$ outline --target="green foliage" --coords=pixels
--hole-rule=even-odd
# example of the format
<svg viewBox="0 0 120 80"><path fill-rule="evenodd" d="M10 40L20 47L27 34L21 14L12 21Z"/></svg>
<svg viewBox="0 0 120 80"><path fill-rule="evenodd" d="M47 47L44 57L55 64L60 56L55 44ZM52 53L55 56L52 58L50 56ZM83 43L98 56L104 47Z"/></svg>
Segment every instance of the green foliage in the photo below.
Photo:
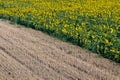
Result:
<svg viewBox="0 0 120 80"><path fill-rule="evenodd" d="M10 20L13 22L24 25L28 27L31 27L37 30L41 30L55 36L58 36L58 38L62 38L63 40L71 42L87 49L102 55L103 56L112 60L117 61L115 62L120 62L120 5L119 1L115 0L114 1L112 0L107 1L105 0L44 0L46 1L40 0L25 0L23 1L19 0L15 1L17 0L6 1L0 0L0 18L2 18Z"/></svg>

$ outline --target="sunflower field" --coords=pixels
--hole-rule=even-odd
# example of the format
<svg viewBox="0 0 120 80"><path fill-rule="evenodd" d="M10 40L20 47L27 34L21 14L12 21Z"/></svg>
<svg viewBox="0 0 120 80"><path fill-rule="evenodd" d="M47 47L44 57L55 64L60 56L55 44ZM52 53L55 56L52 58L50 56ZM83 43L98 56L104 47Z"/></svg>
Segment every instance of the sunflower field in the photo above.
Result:
<svg viewBox="0 0 120 80"><path fill-rule="evenodd" d="M19 24L27 26L25 27L29 27L46 32L49 34L58 36L65 39L66 40L78 45L89 50L93 52L95 52L107 58L117 62L120 62L120 0L0 0L0 18L9 20L13 22Z"/></svg>

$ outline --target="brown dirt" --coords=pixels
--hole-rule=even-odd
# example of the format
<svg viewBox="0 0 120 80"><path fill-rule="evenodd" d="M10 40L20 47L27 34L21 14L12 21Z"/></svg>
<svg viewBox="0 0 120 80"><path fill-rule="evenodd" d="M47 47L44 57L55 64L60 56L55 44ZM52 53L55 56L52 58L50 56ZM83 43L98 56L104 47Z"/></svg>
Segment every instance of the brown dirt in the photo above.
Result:
<svg viewBox="0 0 120 80"><path fill-rule="evenodd" d="M95 54L84 50L77 46L66 43L51 37L39 31L35 31L35 30L29 28L25 28L18 25L12 25L7 22L0 20L0 80L120 80L120 64L112 62L106 59L102 58Z"/></svg>

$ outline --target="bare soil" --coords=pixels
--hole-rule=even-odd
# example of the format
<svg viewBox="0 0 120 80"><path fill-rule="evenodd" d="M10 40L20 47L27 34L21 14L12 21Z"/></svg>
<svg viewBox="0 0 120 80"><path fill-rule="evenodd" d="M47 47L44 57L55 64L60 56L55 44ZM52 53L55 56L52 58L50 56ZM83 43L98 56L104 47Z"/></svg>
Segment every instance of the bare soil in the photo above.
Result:
<svg viewBox="0 0 120 80"><path fill-rule="evenodd" d="M59 40L51 37L39 31L34 30L29 28L25 28L18 25L12 25L8 23L10 22L0 20L0 80L120 80L120 65L119 63L111 62L111 61L104 58L100 57L96 54L87 51L79 47Z"/></svg>

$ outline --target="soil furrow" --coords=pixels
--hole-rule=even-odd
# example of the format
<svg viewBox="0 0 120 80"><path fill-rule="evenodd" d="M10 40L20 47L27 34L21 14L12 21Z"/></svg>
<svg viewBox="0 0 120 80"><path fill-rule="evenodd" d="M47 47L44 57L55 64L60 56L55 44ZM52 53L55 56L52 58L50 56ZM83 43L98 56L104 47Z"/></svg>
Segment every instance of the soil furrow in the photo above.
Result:
<svg viewBox="0 0 120 80"><path fill-rule="evenodd" d="M8 79L8 78L12 80L18 80L17 78L23 79L24 80L28 78L28 80L37 80L35 79L42 80L40 79L49 80L120 80L120 69L119 71L120 66L119 63L110 62L109 60L103 58L97 57L97 55L86 51L77 46L71 45L67 43L60 41L45 34L39 31L37 31L27 28L19 27L19 29L17 25L12 25L7 22L0 21L0 54L0 62L1 60L0 66L0 70L1 71L4 71L2 75L1 72L0 73L0 78L1 80ZM7 73L7 77L5 76ZM13 75L14 73L14 76L11 76ZM28 72L27 74L25 73Z"/></svg>

